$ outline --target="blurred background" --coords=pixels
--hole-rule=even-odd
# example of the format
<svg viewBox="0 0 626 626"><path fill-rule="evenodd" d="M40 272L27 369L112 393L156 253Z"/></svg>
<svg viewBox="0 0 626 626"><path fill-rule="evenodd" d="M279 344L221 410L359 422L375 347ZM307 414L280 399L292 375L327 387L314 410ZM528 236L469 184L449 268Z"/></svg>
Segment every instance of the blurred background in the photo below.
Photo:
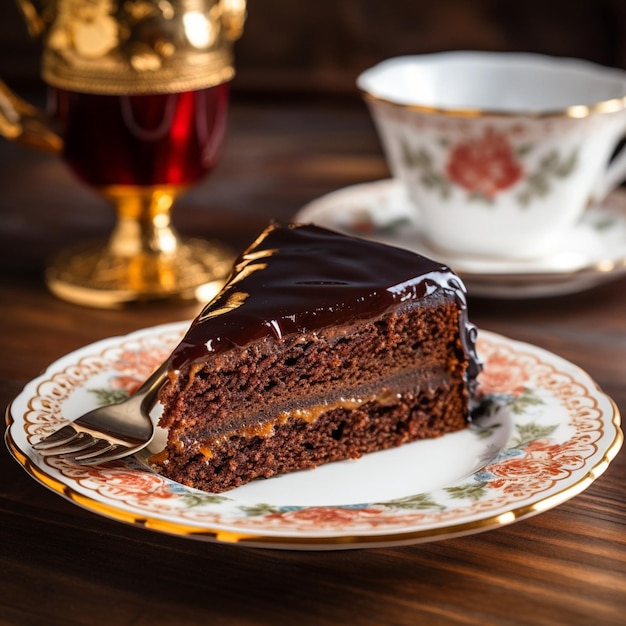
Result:
<svg viewBox="0 0 626 626"><path fill-rule="evenodd" d="M618 0L528 0L513 2L506 0L301 0L248 0L248 18L243 37L236 47L238 75L233 86L236 91L248 94L329 94L338 96L355 93L354 80L357 74L370 65L388 56L456 49L531 51L555 55L585 58L606 65L626 68L626 1ZM38 89L38 75L39 47L29 37L13 0L0 0L0 75L17 88Z"/></svg>
<svg viewBox="0 0 626 626"><path fill-rule="evenodd" d="M248 17L242 38L235 45L237 75L232 85L231 112L224 155L215 172L180 200L173 217L181 231L205 237L217 237L242 247L273 218L288 220L307 202L342 186L384 178L389 175L373 125L354 83L359 73L380 60L396 55L458 49L525 51L583 58L600 64L626 69L626 4L625 0L525 0L516 2L497 0L248 0ZM68 244L108 232L114 221L110 208L93 191L77 183L59 159L0 139L0 227L8 237L0 256L0 266L39 276L46 257ZM45 88L39 76L40 43L31 39L14 0L0 0L0 76L21 95L39 104L45 104Z"/></svg>

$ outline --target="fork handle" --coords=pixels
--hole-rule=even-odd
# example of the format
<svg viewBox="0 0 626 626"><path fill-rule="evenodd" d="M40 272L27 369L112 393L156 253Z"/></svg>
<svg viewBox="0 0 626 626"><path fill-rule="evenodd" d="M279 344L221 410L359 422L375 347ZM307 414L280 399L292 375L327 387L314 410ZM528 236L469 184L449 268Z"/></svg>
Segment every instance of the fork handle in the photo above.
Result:
<svg viewBox="0 0 626 626"><path fill-rule="evenodd" d="M166 360L155 370L135 392L132 397L138 401L141 401L142 407L152 408L156 402L158 393L161 387L167 378L168 366L168 361Z"/></svg>

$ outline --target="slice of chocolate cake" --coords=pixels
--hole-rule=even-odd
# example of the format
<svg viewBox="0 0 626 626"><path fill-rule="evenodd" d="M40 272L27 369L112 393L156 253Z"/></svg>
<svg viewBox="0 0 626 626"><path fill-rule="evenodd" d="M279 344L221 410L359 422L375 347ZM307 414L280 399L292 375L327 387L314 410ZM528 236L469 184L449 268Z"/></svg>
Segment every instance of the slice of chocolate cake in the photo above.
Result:
<svg viewBox="0 0 626 626"><path fill-rule="evenodd" d="M164 407L160 425L168 430L167 448L152 461L163 475L183 484L212 492L221 492L257 479L341 460L462 429L468 424L468 407L479 368L475 353L475 327L468 323L464 288L458 277L447 267L408 251L347 236L311 225L270 226L239 258L225 287L195 320L169 360L170 376L159 397Z"/></svg>

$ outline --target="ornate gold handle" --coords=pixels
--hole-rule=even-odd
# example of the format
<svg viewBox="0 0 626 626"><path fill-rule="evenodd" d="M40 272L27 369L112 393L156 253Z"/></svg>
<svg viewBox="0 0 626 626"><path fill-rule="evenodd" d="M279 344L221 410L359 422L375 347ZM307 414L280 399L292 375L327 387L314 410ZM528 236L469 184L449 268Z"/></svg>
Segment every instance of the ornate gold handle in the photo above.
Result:
<svg viewBox="0 0 626 626"><path fill-rule="evenodd" d="M52 128L44 112L16 95L4 82L0 79L0 134L6 138L38 149L56 153L60 152L63 146L63 140Z"/></svg>
<svg viewBox="0 0 626 626"><path fill-rule="evenodd" d="M41 36L45 29L45 23L33 2L29 0L16 0L17 5L23 16L26 22L29 34L34 38Z"/></svg>

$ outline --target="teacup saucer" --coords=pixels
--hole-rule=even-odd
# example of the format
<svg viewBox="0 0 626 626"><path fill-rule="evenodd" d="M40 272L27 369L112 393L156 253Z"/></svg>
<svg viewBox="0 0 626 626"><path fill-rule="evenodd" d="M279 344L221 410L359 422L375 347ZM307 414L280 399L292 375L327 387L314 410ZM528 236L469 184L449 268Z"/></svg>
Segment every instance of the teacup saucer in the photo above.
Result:
<svg viewBox="0 0 626 626"><path fill-rule="evenodd" d="M436 249L425 240L418 213L413 211L404 188L396 179L387 179L347 187L323 196L306 205L295 217L295 221L310 222L347 233L410 249L446 263L462 277L471 295L505 298L542 297L578 292L598 285L626 274L626 192L620 190L613 192L601 206L590 207L569 235L551 255L539 259L523 260L504 260L486 257L465 257Z"/></svg>

